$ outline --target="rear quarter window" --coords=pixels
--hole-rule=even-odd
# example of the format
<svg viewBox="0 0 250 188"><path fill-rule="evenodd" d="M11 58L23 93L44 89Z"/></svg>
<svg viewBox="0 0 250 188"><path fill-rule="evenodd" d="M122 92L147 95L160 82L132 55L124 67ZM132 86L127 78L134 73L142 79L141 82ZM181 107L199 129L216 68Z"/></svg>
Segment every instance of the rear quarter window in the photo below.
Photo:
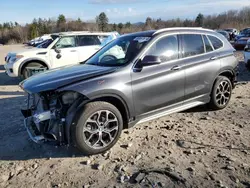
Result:
<svg viewBox="0 0 250 188"><path fill-rule="evenodd" d="M208 36L208 37L212 44L215 50L219 49L223 47L223 43L219 38L209 35Z"/></svg>
<svg viewBox="0 0 250 188"><path fill-rule="evenodd" d="M203 35L204 43L206 51L206 52L210 52L213 51L213 48L210 43L207 37L208 36Z"/></svg>

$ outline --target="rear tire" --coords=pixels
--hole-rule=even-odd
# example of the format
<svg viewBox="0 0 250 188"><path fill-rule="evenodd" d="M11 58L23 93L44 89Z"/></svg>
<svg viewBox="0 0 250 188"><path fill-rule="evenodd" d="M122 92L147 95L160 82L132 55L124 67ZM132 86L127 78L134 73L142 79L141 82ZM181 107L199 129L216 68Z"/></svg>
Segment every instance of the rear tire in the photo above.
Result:
<svg viewBox="0 0 250 188"><path fill-rule="evenodd" d="M29 74L26 68L31 67L44 68L44 66L42 64L34 62L30 62L32 63L27 64L23 69L21 73L21 78L24 80L28 78L29 78Z"/></svg>
<svg viewBox="0 0 250 188"><path fill-rule="evenodd" d="M115 145L119 138L123 129L123 122L121 114L117 108L111 104L106 102L92 102L85 105L83 110L80 115L78 120L75 125L72 126L71 132L71 136L75 147L83 153L87 155L92 155L102 153L108 150Z"/></svg>
<svg viewBox="0 0 250 188"><path fill-rule="evenodd" d="M227 106L231 98L232 92L232 84L230 80L227 77L223 76L218 76L218 78L216 80L211 93L211 98L209 103L209 107L214 110L218 110L223 109Z"/></svg>

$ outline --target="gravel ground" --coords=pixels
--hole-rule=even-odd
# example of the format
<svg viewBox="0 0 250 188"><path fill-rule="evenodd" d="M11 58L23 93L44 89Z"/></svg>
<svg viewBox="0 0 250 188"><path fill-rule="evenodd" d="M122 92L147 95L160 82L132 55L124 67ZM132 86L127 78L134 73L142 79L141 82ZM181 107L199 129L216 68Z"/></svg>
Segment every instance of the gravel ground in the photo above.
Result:
<svg viewBox="0 0 250 188"><path fill-rule="evenodd" d="M89 187L93 188L104 187L202 187L250 187L250 142L249 138L250 132L249 120L250 104L250 73L246 70L242 61L242 53L238 52L240 71L240 83L233 92L232 100L226 109L219 111L210 111L204 106L180 113L173 114L147 123L141 124L131 129L124 131L118 143L108 153L89 157L81 156L70 148L36 144L31 142L23 126L23 119L20 112L20 108L25 102L26 96L18 86L20 79L10 78L4 73L3 62L4 57L8 51L20 49L21 45L15 46L0 46L0 105L1 109L0 115L0 187Z"/></svg>

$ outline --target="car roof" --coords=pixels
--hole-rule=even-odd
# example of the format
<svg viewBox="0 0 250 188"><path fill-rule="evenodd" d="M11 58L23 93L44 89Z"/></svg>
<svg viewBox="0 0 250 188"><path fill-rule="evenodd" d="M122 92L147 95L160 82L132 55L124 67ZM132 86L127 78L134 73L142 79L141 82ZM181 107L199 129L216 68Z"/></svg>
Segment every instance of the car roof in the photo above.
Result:
<svg viewBox="0 0 250 188"><path fill-rule="evenodd" d="M152 37L155 32L155 30L151 30L149 31L144 31L138 32L127 34L122 35L121 37L127 36L136 37Z"/></svg>
<svg viewBox="0 0 250 188"><path fill-rule="evenodd" d="M217 32L214 31L209 29L205 29L200 27L174 27L170 28L166 28L157 30L152 30L139 32L123 35L121 36L126 36L143 37L151 37L155 35L170 32L168 33L177 32L189 32L196 33L194 32L210 33L210 34L213 33L213 34Z"/></svg>
<svg viewBox="0 0 250 188"><path fill-rule="evenodd" d="M189 32L196 33L194 32L210 33L215 33L215 31L208 29L207 29L200 27L173 27L171 28L166 28L158 30L154 33L154 35L165 32Z"/></svg>
<svg viewBox="0 0 250 188"><path fill-rule="evenodd" d="M98 32L82 31L76 31L72 32L65 32L55 33L51 35L64 36L69 36L84 35L99 35L108 36L114 33L115 32Z"/></svg>

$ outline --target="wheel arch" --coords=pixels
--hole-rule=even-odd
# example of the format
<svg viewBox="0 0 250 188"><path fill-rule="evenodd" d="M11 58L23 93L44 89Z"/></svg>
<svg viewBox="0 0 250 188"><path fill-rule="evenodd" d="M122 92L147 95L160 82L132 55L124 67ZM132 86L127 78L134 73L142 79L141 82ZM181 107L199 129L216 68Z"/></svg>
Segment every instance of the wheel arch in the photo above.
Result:
<svg viewBox="0 0 250 188"><path fill-rule="evenodd" d="M235 76L234 72L229 70L225 70L218 74L216 78L214 80L210 94L210 102L208 104L209 108L213 110L220 110L226 107L228 104L230 100L232 94L232 90L234 86L234 80ZM223 100L225 103L226 104L218 104L216 98L217 100L217 89L219 85L217 85L217 83L221 84L220 79L224 80L223 79L223 77L228 79L228 82L231 82L231 92L228 97L228 100L225 102L225 97Z"/></svg>
<svg viewBox="0 0 250 188"><path fill-rule="evenodd" d="M130 118L130 112L128 107L122 97L118 96L114 94L107 94L103 95L99 95L94 97L89 98L83 95L82 94L82 98L80 98L72 105L68 111L66 118L66 124L65 131L66 139L69 145L71 142L71 128L75 123L76 125L77 120L84 109L84 106L88 103L92 102L101 101L107 102L115 106L121 113L123 120L124 129L130 128L128 126L128 125Z"/></svg>
<svg viewBox="0 0 250 188"><path fill-rule="evenodd" d="M102 101L107 102L115 106L120 112L122 116L123 120L124 129L127 129L130 117L130 112L128 107L124 100L119 96L112 94L110 95L105 95L97 96L91 99L89 102Z"/></svg>
<svg viewBox="0 0 250 188"><path fill-rule="evenodd" d="M212 92L217 79L219 76L224 76L228 78L230 79L228 80L230 80L233 87L233 88L235 87L234 80L236 75L235 75L233 70L227 69L229 70L224 70L218 73L216 77L214 79L211 86L210 91L210 96Z"/></svg>
<svg viewBox="0 0 250 188"><path fill-rule="evenodd" d="M225 70L223 71L216 77L220 76L224 76L228 78L231 82L231 83L234 88L235 83L234 85L235 76L236 76L232 70ZM215 84L215 81L214 82Z"/></svg>
<svg viewBox="0 0 250 188"><path fill-rule="evenodd" d="M36 58L31 58L33 59L28 59L22 62L20 66L19 65L18 76L21 76L22 72L25 67L26 66L30 63L35 62L33 63L38 63L42 65L48 67L46 68L51 68L49 66L44 60Z"/></svg>

